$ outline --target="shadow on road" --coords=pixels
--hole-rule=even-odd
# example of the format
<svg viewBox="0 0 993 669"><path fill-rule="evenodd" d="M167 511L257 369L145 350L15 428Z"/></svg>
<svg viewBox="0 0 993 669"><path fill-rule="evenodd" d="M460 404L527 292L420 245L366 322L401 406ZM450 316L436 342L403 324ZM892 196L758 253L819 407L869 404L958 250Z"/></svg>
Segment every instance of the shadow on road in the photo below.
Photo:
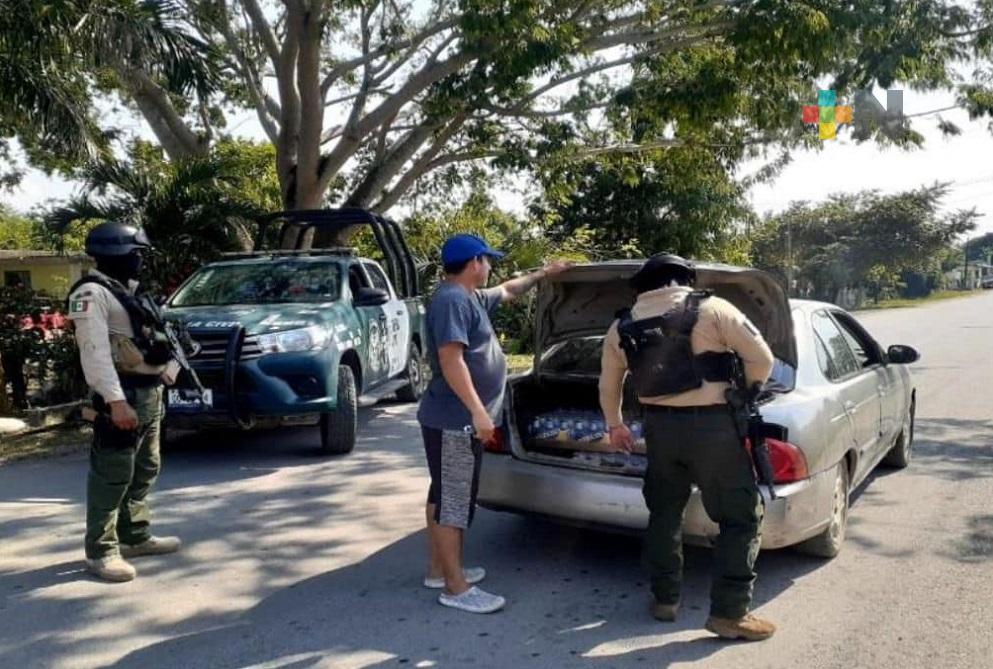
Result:
<svg viewBox="0 0 993 669"><path fill-rule="evenodd" d="M921 466L915 468L915 473L956 481L980 478L993 478L993 421L949 418L931 418L918 421L913 455Z"/></svg>
<svg viewBox="0 0 993 669"><path fill-rule="evenodd" d="M448 667L529 667L663 666L710 657L729 647L702 630L709 602L710 551L688 547L683 608L679 622L663 626L648 616L650 596L640 563L641 543L637 538L586 531L482 511L470 537L469 556L482 556L490 574L485 586L508 597L508 609L492 616L474 616L441 607L435 603L436 592L420 587L425 539L422 531L412 534L351 566L316 576L279 590L237 618L205 624L205 631L156 643L129 654L113 665L116 669L170 667L306 667L315 665L341 667L431 666ZM791 587L795 580L821 565L786 551L762 553L755 606L761 606Z"/></svg>

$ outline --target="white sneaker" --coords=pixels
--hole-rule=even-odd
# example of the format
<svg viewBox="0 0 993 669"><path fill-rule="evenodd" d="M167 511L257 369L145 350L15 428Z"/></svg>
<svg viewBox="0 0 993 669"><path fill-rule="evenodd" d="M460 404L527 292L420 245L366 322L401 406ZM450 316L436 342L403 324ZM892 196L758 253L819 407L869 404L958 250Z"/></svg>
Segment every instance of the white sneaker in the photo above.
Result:
<svg viewBox="0 0 993 669"><path fill-rule="evenodd" d="M103 580L113 582L127 582L133 580L136 576L136 569L117 554L113 554L103 558L95 559L86 559L87 570L94 575Z"/></svg>
<svg viewBox="0 0 993 669"><path fill-rule="evenodd" d="M178 537L172 536L160 537L156 536L152 536L140 544L133 545L121 544L120 549L122 556L127 558L131 558L149 555L161 555L176 552L181 548L182 542Z"/></svg>
<svg viewBox="0 0 993 669"><path fill-rule="evenodd" d="M506 601L503 597L491 594L474 586L459 595L450 595L444 592L439 595L438 601L442 605L473 613L485 614L496 612L504 607Z"/></svg>
<svg viewBox="0 0 993 669"><path fill-rule="evenodd" d="M463 576L466 582L470 585L476 584L484 579L486 575L485 569L480 567L463 568ZM426 576L423 582L424 587L434 589L440 589L445 587L445 582L444 577L440 577L434 578Z"/></svg>

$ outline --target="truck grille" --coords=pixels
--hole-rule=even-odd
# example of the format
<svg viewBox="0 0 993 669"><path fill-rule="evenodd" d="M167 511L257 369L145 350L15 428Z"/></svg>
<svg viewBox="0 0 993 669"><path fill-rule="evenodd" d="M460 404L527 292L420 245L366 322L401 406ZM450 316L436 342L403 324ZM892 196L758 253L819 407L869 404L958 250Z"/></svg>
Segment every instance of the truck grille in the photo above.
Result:
<svg viewBox="0 0 993 669"><path fill-rule="evenodd" d="M224 363L229 339L228 335L207 334L191 331L190 336L201 349L194 354L189 356L191 363ZM262 353L256 336L251 335L245 337L241 353L240 360L248 360L261 357Z"/></svg>

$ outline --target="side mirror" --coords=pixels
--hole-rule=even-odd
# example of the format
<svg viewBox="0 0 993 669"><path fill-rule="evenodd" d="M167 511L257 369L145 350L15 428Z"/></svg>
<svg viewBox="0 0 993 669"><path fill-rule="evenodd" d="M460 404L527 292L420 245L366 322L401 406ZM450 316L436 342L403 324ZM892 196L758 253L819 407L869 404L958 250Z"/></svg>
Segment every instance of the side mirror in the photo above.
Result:
<svg viewBox="0 0 993 669"><path fill-rule="evenodd" d="M888 348L887 353L887 358L890 363L901 364L909 364L918 361L920 356L917 350L909 346L901 345L893 345Z"/></svg>
<svg viewBox="0 0 993 669"><path fill-rule="evenodd" d="M363 287L358 289L357 293L353 297L353 305L363 307L380 306L389 302L390 297L388 292L382 289L367 287Z"/></svg>

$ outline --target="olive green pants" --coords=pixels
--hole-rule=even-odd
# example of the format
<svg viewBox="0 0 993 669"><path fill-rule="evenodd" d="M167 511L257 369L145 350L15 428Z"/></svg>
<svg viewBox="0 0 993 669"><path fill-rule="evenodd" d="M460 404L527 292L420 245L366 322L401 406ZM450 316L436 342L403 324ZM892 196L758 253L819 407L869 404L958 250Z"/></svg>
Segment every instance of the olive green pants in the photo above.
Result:
<svg viewBox="0 0 993 669"><path fill-rule="evenodd" d="M127 391L128 401L135 410L139 419L139 429L130 432L120 431L105 422L95 424L87 486L87 510L85 544L86 558L97 559L119 553L119 543L134 545L150 538L150 512L148 496L160 470L160 422L162 418L162 390L160 386Z"/></svg>
<svg viewBox="0 0 993 669"><path fill-rule="evenodd" d="M750 458L737 434L729 413L668 413L650 409L645 423L648 463L643 492L651 516L645 544L653 594L658 602L670 604L679 602L683 568L682 531L684 512L694 482L699 487L706 513L721 528L713 553L714 571L711 595L711 615L726 618L739 618L748 612L755 578L754 565L759 549L763 502L756 483Z"/></svg>

